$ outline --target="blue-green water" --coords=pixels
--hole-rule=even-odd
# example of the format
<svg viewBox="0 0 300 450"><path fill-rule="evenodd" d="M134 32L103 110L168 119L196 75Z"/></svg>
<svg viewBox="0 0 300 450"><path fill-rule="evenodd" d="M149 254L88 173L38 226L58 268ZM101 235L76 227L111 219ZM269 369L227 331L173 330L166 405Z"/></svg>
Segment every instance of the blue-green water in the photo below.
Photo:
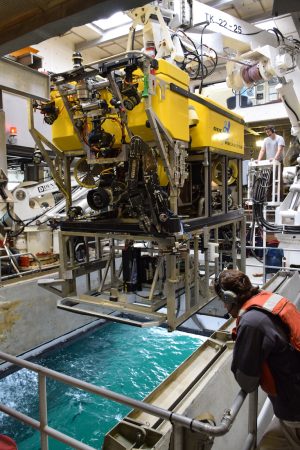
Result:
<svg viewBox="0 0 300 450"><path fill-rule="evenodd" d="M169 333L161 328L149 328L142 329L114 323L108 323L95 332L64 348L54 351L46 357L40 357L35 362L52 369L99 386L139 399L143 399L186 359L203 341L201 337L178 332ZM52 380L47 380L48 421L50 426L100 450L105 434L131 409L124 405L93 395ZM37 398L38 386L36 374L24 369L0 380L0 402L33 417L38 420L38 402ZM0 413L0 433L9 435L15 439L18 445L18 450L36 450L40 448L38 431ZM49 450L67 450L69 446L49 438Z"/></svg>

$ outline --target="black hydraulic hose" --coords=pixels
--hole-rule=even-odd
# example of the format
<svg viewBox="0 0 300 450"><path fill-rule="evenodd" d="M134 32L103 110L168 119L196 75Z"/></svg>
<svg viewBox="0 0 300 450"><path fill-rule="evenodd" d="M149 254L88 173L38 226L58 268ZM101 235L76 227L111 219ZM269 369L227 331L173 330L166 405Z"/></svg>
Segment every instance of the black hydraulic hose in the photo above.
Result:
<svg viewBox="0 0 300 450"><path fill-rule="evenodd" d="M21 233L22 234L25 228L25 225L22 225L22 226L18 231L14 232L8 232L9 237L12 238L18 237Z"/></svg>
<svg viewBox="0 0 300 450"><path fill-rule="evenodd" d="M270 185L271 169L264 169L258 173L254 180L253 185L253 192L252 196L253 208L253 219L257 224L261 228L270 231L278 233L293 234L300 234L300 226L294 225L275 225L267 221L264 217L263 210L263 206L266 201L267 192Z"/></svg>
<svg viewBox="0 0 300 450"><path fill-rule="evenodd" d="M13 217L9 208L9 204L7 202L6 206L6 210L8 215L13 222L27 226L44 215L45 213L45 211L36 216L32 218L22 220L17 218Z"/></svg>
<svg viewBox="0 0 300 450"><path fill-rule="evenodd" d="M292 108L284 97L282 97L282 99L285 104L288 108L294 115L295 116L297 121L299 121L299 118L295 110Z"/></svg>
<svg viewBox="0 0 300 450"><path fill-rule="evenodd" d="M9 217L13 222L18 223L23 225L24 223L23 221L12 216L11 212L9 208L9 203L6 203L6 210Z"/></svg>

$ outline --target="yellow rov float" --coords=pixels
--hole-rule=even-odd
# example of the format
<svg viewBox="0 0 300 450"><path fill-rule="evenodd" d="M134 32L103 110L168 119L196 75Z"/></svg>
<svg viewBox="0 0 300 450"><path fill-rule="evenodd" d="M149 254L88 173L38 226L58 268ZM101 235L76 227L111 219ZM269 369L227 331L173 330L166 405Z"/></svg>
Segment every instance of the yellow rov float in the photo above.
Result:
<svg viewBox="0 0 300 450"><path fill-rule="evenodd" d="M170 140L181 143L181 147L190 153L209 148L213 152L225 151L229 154L243 154L244 138L244 127L242 118L207 98L189 92L189 75L164 59L158 59L156 69L150 69L148 74L144 74L140 68L132 71L128 80L123 81L121 97L126 111L126 121L120 117L120 110L112 107L111 101L115 100L107 81L97 82L100 89L93 94L93 101L89 98L90 94L86 81L72 82L73 89L56 89L50 94L58 116L52 125L53 142L61 152L81 152L84 146L89 164L99 163L111 164L116 160L116 151L113 159L105 158L105 149L121 149L122 145L130 140L129 135L137 135L145 142L151 145L157 141L156 133L150 123L147 111L151 103L151 116L155 117L157 125ZM88 145L88 135L92 133L94 119L100 117L102 135L98 133L99 142L91 146ZM162 155L157 155L156 161L160 178L160 184L166 186L168 182L162 167ZM79 161L75 169L75 175L80 185L81 183L78 173L88 172L88 165L85 159ZM222 160L214 160L213 180L221 185L219 170L222 165ZM238 171L236 162L230 159L228 171L232 173L230 184L236 180ZM83 187L95 187L91 177L90 184L82 183ZM97 168L93 167L93 173L97 174ZM101 108L107 104L106 111Z"/></svg>

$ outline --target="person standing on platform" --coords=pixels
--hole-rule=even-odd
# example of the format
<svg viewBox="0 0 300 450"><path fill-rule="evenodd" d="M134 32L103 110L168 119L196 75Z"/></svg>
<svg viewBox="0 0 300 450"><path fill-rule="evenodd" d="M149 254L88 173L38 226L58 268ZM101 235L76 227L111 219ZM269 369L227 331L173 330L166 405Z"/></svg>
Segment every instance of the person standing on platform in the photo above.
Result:
<svg viewBox="0 0 300 450"><path fill-rule="evenodd" d="M267 136L264 140L260 151L258 157L258 161L264 160L264 156L271 164L274 161L282 162L284 155L285 142L283 137L277 134L276 133L275 126L271 125L266 125L265 130ZM282 167L280 167L280 173L278 174L280 178L280 184L279 199L277 196L277 201L283 201L283 186ZM271 173L270 184L268 191L268 199L272 194L272 188L274 173ZM275 168L273 165L273 171ZM275 190L276 193L276 187Z"/></svg>
<svg viewBox="0 0 300 450"><path fill-rule="evenodd" d="M270 162L274 160L281 162L283 158L283 155L285 144L284 138L281 136L276 134L275 126L271 125L266 125L265 130L267 136L264 140L260 152L258 156L258 161L262 160L266 153L266 159L269 159Z"/></svg>

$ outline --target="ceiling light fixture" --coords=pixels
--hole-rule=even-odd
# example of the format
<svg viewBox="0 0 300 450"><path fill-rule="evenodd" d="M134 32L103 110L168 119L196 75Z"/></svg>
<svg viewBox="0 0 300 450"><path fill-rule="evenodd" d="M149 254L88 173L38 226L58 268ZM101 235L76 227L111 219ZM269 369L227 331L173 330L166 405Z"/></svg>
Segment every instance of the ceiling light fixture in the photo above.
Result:
<svg viewBox="0 0 300 450"><path fill-rule="evenodd" d="M131 18L130 18L123 12L119 11L108 18L106 19L101 19L93 22L94 25L102 30L106 31L112 28L115 28L121 25L124 25L132 22Z"/></svg>

